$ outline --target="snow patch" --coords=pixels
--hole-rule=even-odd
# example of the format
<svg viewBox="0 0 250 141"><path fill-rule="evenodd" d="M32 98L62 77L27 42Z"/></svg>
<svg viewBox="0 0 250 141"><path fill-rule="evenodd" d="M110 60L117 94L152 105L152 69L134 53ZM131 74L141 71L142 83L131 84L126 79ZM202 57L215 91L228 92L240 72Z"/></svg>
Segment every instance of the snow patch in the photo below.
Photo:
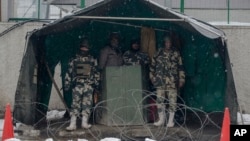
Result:
<svg viewBox="0 0 250 141"><path fill-rule="evenodd" d="M223 22L210 22L208 23L212 25L216 25L229 26L250 26L250 23L236 22L230 22L229 24L225 21L221 21Z"/></svg>
<svg viewBox="0 0 250 141"><path fill-rule="evenodd" d="M79 139L76 141L87 141L89 140L83 139Z"/></svg>
<svg viewBox="0 0 250 141"><path fill-rule="evenodd" d="M242 114L238 112L237 115L237 122L240 126L242 123L242 117L243 119L243 124L246 125L250 125L250 114L244 114L240 115Z"/></svg>
<svg viewBox="0 0 250 141"><path fill-rule="evenodd" d="M0 130L3 130L4 119L0 119Z"/></svg>
<svg viewBox="0 0 250 141"><path fill-rule="evenodd" d="M48 121L56 120L61 119L62 119L66 111L65 111L51 110L53 111L49 111L48 110L47 115L46 117Z"/></svg>
<svg viewBox="0 0 250 141"><path fill-rule="evenodd" d="M151 140L153 139L146 138L145 141L157 141L155 140Z"/></svg>
<svg viewBox="0 0 250 141"><path fill-rule="evenodd" d="M4 140L5 141L21 141L21 140L16 138L13 138Z"/></svg>
<svg viewBox="0 0 250 141"><path fill-rule="evenodd" d="M116 138L108 137L110 138L106 138L99 140L102 141L122 141L120 139Z"/></svg>
<svg viewBox="0 0 250 141"><path fill-rule="evenodd" d="M3 133L2 133L4 121L3 119L0 119L0 138L1 138Z"/></svg>

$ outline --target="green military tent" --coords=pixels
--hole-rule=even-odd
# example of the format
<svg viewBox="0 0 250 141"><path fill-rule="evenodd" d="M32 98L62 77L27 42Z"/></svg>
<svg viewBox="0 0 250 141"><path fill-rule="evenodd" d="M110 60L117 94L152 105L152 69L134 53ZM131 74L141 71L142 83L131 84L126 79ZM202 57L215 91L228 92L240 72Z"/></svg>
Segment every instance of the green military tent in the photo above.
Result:
<svg viewBox="0 0 250 141"><path fill-rule="evenodd" d="M156 38L156 48L161 47L161 37L168 32L175 33L175 37L178 37L179 43L176 43L183 57L186 74L186 85L182 92L183 99L188 106L196 108L206 112L223 111L224 107L229 107L231 112L231 118L234 123L236 121L237 103L236 92L227 47L225 34L220 30L206 23L177 12L165 7L158 5L154 2L149 0L103 0L91 6L75 12L72 14L46 25L40 29L34 31L27 34L27 44L21 67L15 98L14 117L16 120L26 124L32 125L42 118L39 115L46 113L52 86L52 82L46 67L47 64L53 75L55 67L58 63L61 63L61 76L64 78L69 59L75 55L77 47L82 37L86 36L90 39L90 43L93 47L90 53L98 58L100 50L106 43L109 33L113 31L119 31L122 36L122 44L124 50L128 49L128 44L131 38L140 36L141 30L144 27L154 29ZM70 96L66 94L66 104L70 103Z"/></svg>

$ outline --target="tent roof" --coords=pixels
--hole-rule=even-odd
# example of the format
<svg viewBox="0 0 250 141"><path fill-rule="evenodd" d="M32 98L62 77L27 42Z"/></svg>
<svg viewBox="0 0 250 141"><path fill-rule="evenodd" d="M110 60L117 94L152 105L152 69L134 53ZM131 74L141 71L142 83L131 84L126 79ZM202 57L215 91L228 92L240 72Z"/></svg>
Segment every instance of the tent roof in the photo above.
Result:
<svg viewBox="0 0 250 141"><path fill-rule="evenodd" d="M100 18L105 21L111 19L107 19L107 17L106 13L110 11L113 8L119 5L129 5L134 0L103 0L91 6L75 12L73 14L66 16L63 18L55 21L45 26L39 30L35 31L35 33L39 36L51 34L61 32L67 31L76 27L80 26L84 23L90 21L88 20ZM156 13L158 17L157 18L149 17L143 17L135 16L134 15L133 20L153 20L157 21L162 20L171 20L171 22L175 23L184 28L194 32L198 32L207 37L213 39L218 38L220 37L225 38L225 36L224 32L220 30L213 26L206 23L190 17L184 14L180 13L179 13L168 8L162 6L150 0L138 0L141 6L144 6L152 10L152 12ZM122 13L118 13L118 16L115 17L117 22L117 20L125 20L121 18L125 18ZM80 17L83 16L84 14L84 17ZM128 21L131 20L130 18Z"/></svg>

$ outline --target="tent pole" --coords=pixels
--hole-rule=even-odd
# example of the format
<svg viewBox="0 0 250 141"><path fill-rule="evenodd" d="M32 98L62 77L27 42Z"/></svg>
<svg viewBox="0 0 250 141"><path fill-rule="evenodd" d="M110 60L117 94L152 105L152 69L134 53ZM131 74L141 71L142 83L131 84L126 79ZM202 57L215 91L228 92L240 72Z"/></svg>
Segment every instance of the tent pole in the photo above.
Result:
<svg viewBox="0 0 250 141"><path fill-rule="evenodd" d="M61 100L62 101L65 108L67 112L71 112L70 111L66 103L63 98L59 88L55 81L49 68L47 63L45 63L46 68L48 72L50 78L53 84L54 85L58 95Z"/></svg>
<svg viewBox="0 0 250 141"><path fill-rule="evenodd" d="M96 19L111 20L129 20L144 21L184 21L184 19L172 19L156 18L142 18L126 17L111 17L95 16L72 16L72 18L87 19Z"/></svg>
<svg viewBox="0 0 250 141"><path fill-rule="evenodd" d="M143 26L128 24L124 24L115 22L111 22L98 20L93 20L93 22L98 22L112 24L120 25L125 26L136 28L142 28ZM155 30L165 32L171 32L168 30L160 29L156 28L153 29Z"/></svg>

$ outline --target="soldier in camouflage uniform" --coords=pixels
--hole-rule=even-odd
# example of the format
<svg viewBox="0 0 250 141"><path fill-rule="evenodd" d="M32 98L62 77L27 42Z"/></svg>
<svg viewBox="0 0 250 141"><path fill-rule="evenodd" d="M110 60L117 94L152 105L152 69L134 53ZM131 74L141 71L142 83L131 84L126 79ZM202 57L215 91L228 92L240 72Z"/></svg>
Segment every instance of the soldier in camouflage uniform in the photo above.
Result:
<svg viewBox="0 0 250 141"><path fill-rule="evenodd" d="M165 36L164 39L164 48L159 49L152 59L151 65L150 68L150 78L153 84L157 91L157 106L159 118L159 120L153 124L156 126L160 126L164 124L166 119L165 106L164 102L167 95L169 102L169 117L167 125L167 127L173 127L174 125L174 117L176 109L177 103L177 97L178 89L182 87L184 85L185 81L185 75L182 62L182 59L179 52L172 46L171 39L169 36Z"/></svg>
<svg viewBox="0 0 250 141"><path fill-rule="evenodd" d="M131 42L130 46L130 50L126 51L123 56L124 65L138 65L145 66L149 64L149 58L147 54L140 51L140 40L138 39L133 39Z"/></svg>
<svg viewBox="0 0 250 141"><path fill-rule="evenodd" d="M89 117L93 103L93 95L94 87L98 87L99 83L99 73L97 69L97 60L92 57L88 52L89 52L89 47L88 40L84 39L81 44L79 53L76 56L71 62L70 60L68 71L66 74L65 79L65 86L64 86L66 91L70 89L72 86L72 91L73 99L70 112L71 119L70 120L70 125L65 129L68 130L75 130L76 128L76 120L78 116L79 118L81 113L82 117L82 128L86 128L87 129L91 127L91 126L88 122Z"/></svg>

